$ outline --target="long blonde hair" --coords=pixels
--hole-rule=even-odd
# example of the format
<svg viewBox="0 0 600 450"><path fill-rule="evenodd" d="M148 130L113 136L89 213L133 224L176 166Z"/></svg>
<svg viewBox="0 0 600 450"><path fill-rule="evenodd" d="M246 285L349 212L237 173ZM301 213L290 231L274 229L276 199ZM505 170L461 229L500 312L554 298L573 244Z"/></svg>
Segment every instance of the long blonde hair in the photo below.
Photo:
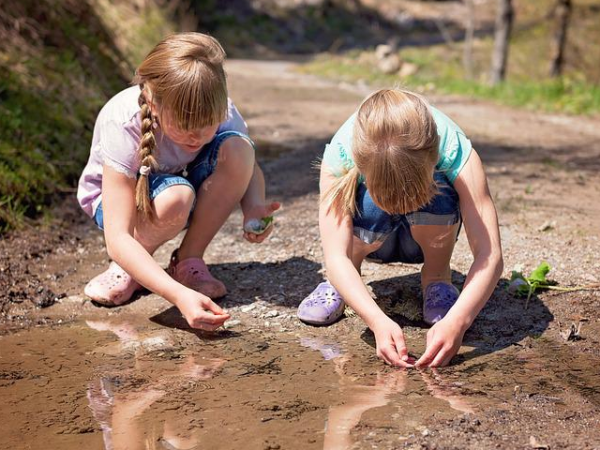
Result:
<svg viewBox="0 0 600 450"><path fill-rule="evenodd" d="M346 171L322 196L322 200L338 215L356 215L356 188L361 176L364 176L368 190L375 204L383 210L391 214L406 214L417 210L428 203L438 191L433 177L435 165L438 159L439 138L436 124L426 101L418 95L409 91L398 89L382 89L372 94L364 100L357 113L353 130L352 151L354 166Z"/></svg>
<svg viewBox="0 0 600 450"><path fill-rule="evenodd" d="M139 100L141 111L141 136L138 149L138 154L141 168L136 187L136 206L148 218L153 219L153 211L149 193L148 174L159 169L155 155L156 143L154 128L161 122L163 117L168 114L170 121L179 129L189 131L223 122L227 118L228 98L226 77L223 66L226 53L216 39L200 33L189 32L170 35L154 47L137 69L132 84L140 85L141 89ZM158 117L152 117L149 98L158 109Z"/></svg>

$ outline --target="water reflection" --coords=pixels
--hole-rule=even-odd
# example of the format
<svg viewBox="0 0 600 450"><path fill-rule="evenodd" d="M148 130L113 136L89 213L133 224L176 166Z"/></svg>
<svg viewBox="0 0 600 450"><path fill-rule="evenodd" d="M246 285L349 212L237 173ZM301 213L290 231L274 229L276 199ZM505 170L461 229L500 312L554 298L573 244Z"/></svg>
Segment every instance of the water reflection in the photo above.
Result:
<svg viewBox="0 0 600 450"><path fill-rule="evenodd" d="M102 431L105 450L141 450L152 449L185 450L196 448L200 442L198 433L201 428L194 426L196 409L178 408L172 418L165 414L161 422L152 426L142 422L141 415L168 393L186 383L210 379L223 366L225 359L202 359L199 363L194 356L184 355L175 363L171 362L167 367L152 368L152 362L142 356L148 352L168 346L168 341L161 335L143 337L137 332L135 327L127 322L115 323L108 321L86 321L87 325L96 330L113 332L119 339L118 343L99 349L109 354L126 353L133 349L135 353L135 363L133 368L125 368L112 370L110 375L96 378L88 385L87 396L92 413Z"/></svg>
<svg viewBox="0 0 600 450"><path fill-rule="evenodd" d="M414 374L418 372L428 392L434 397L447 403L452 409L465 413L474 413L472 405L457 392L455 387L445 382L438 372L395 370L387 373L377 372L374 382L369 384L360 383L358 376L347 375L346 367L351 358L338 343L324 341L319 338L302 338L300 344L305 347L320 351L325 360L333 360L335 373L339 376L340 397L345 402L341 405L330 407L325 431L324 444L324 450L342 450L349 449L353 443L350 433L359 423L363 414L367 411L376 408L387 406L391 401L394 394L405 393L410 375L414 380Z"/></svg>

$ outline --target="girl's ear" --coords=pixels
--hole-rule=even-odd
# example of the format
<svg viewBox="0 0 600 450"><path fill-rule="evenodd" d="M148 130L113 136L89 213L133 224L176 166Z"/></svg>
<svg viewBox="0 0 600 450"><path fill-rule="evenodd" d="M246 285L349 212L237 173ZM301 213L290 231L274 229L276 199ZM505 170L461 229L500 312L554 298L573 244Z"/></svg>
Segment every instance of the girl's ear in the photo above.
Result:
<svg viewBox="0 0 600 450"><path fill-rule="evenodd" d="M153 96L152 92L148 86L144 86L143 90L143 94L146 100L146 102L150 108L151 113L153 117L158 117L159 113L158 109L153 100Z"/></svg>

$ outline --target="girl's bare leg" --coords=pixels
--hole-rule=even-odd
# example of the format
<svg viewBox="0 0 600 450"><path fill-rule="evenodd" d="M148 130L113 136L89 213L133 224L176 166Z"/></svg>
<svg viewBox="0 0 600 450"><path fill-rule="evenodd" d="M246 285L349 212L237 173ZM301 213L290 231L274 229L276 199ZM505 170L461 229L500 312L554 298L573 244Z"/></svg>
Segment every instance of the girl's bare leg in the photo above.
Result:
<svg viewBox="0 0 600 450"><path fill-rule="evenodd" d="M175 237L185 226L194 201L195 195L194 191L187 185L176 185L168 188L159 194L153 201L156 215L153 222L146 219L141 219L134 230L134 238L152 255L158 247L167 241Z"/></svg>
<svg viewBox="0 0 600 450"><path fill-rule="evenodd" d="M371 244L368 244L360 240L358 237L354 236L353 238L352 251L351 259L353 264L359 273L361 273L361 267L362 263L367 256L371 253L377 250L382 246L382 242L375 242Z"/></svg>
<svg viewBox="0 0 600 450"><path fill-rule="evenodd" d="M459 227L458 223L450 226L440 225L417 225L411 226L411 232L413 237L422 249L424 257L424 264L421 270L421 283L423 288L434 282L451 282L450 260L453 252Z"/></svg>
<svg viewBox="0 0 600 450"><path fill-rule="evenodd" d="M230 137L221 144L216 170L200 187L197 193L197 202L189 228L181 244L178 255L180 260L192 257L198 257L202 258L207 247L234 209L240 202L247 189L254 170L254 149L245 139L238 137Z"/></svg>

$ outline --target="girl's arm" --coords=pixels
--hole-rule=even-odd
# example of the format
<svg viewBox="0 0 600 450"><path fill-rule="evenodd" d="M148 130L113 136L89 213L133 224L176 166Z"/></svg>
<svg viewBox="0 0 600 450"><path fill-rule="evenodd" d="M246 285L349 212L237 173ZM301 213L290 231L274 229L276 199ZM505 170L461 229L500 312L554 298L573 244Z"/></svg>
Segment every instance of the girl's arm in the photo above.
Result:
<svg viewBox="0 0 600 450"><path fill-rule="evenodd" d="M267 205L265 198L265 182L263 173L257 162L255 162L253 174L246 191L240 202L244 217L244 224L251 219L261 219L272 215L281 205L277 202L273 202ZM257 234L245 232L244 235L245 239L253 243L259 243L265 240L272 231L273 227L269 225L263 233Z"/></svg>
<svg viewBox="0 0 600 450"><path fill-rule="evenodd" d="M103 169L102 198L102 205L105 219L104 224L105 239L109 256L137 281L150 290L166 299L179 308L186 318L191 327L209 330L215 329L229 318L229 314L224 314L222 309L207 297L182 285L169 276L157 263L141 244L133 238L137 215L137 210L135 202L135 185L136 181L124 175L105 165ZM205 311L210 310L212 314Z"/></svg>
<svg viewBox="0 0 600 450"><path fill-rule="evenodd" d="M377 346L377 355L391 365L406 367L412 366L408 362L408 354L401 328L382 311L370 295L351 259L353 247L353 232L352 219L348 216L340 218L332 211L328 211L328 206L322 201L319 208L319 220L320 232L327 274L328 279L341 295L344 300L365 322L375 335ZM326 166L321 164L320 190L323 194L329 189L335 179Z"/></svg>
<svg viewBox="0 0 600 450"><path fill-rule="evenodd" d="M460 347L464 333L471 325L491 295L503 271L502 251L496 210L490 194L481 160L476 151L472 150L469 159L453 184L459 195L461 212L467 236L474 258L472 265L468 273L464 287L455 305L451 308L446 317L431 328L427 337L427 349L417 363L417 367L426 366L442 366L448 364Z"/></svg>

